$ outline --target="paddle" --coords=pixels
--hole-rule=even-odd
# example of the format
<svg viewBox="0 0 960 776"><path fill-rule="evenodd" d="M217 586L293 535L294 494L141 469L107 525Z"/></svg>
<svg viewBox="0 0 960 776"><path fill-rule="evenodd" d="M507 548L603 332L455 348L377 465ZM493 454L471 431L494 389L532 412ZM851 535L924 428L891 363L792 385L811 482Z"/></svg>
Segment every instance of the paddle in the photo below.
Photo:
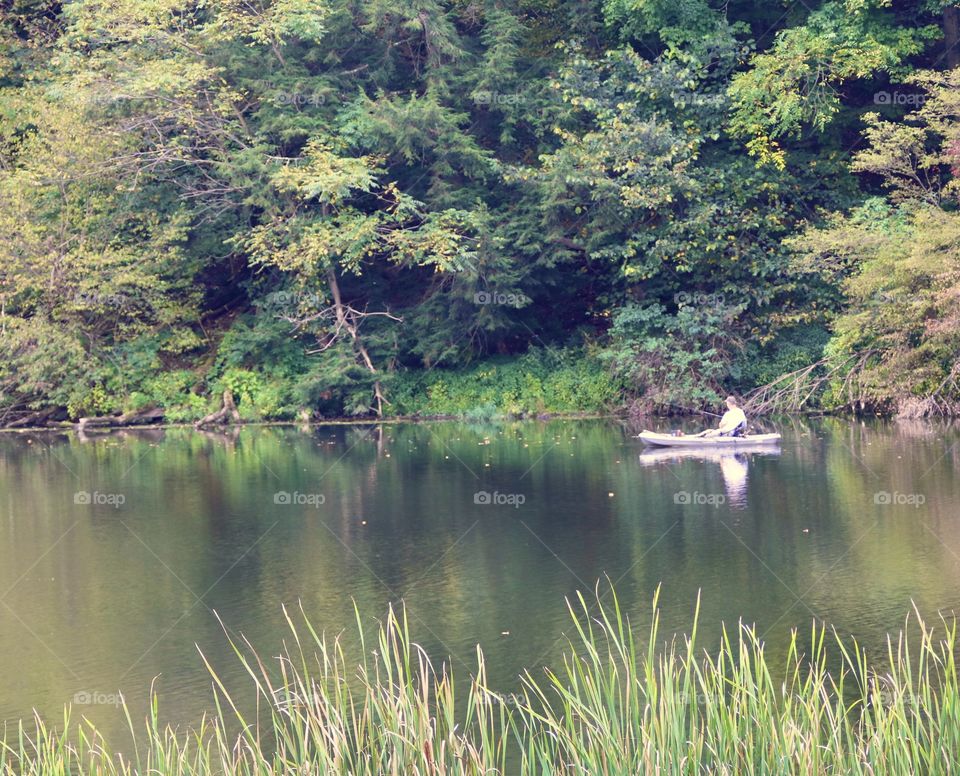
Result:
<svg viewBox="0 0 960 776"><path fill-rule="evenodd" d="M707 411L695 409L673 404L669 404L668 406L678 409L682 410L685 412L693 414L700 414L718 418L722 418L722 415L714 413Z"/></svg>

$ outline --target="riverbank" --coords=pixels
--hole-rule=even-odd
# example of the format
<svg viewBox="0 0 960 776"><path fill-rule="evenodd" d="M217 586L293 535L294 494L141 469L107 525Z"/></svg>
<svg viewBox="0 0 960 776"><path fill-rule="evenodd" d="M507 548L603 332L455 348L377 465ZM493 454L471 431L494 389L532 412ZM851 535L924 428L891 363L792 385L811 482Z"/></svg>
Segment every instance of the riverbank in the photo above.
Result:
<svg viewBox="0 0 960 776"><path fill-rule="evenodd" d="M249 425L388 423L450 420L481 421L505 419L574 419L611 416L630 417L704 415L704 410L719 411L728 389L719 388L658 403L612 373L605 362L582 352L554 351L488 359L462 370L407 370L384 376L381 385L385 400L381 415L338 392L303 388L297 376L282 376L235 368L218 375L202 375L189 371L161 372L109 390L101 386L74 404L59 405L53 400L37 409L0 412L0 430L72 429L204 426L208 428ZM849 405L830 406L809 398L801 407L783 406L775 397L793 388L759 390L751 384L732 389L743 398L752 418L772 414L896 416L894 407L884 414L864 407L859 414ZM900 407L902 417L929 417L919 399ZM934 416L951 416L950 408L943 404Z"/></svg>
<svg viewBox="0 0 960 776"><path fill-rule="evenodd" d="M569 773L861 773L908 774L950 771L951 758L960 747L960 691L954 657L956 626L948 623L940 636L917 619L914 637L894 636L888 658L874 664L855 644L814 629L811 649L804 655L794 632L785 666L769 664L761 638L748 626L729 632L709 655L698 650L696 614L688 637L664 647L655 597L652 625L646 639L638 642L613 590L600 588L592 600L579 596L570 603L571 637L562 667L524 674L518 692L504 694L487 687L487 665L478 649L476 670L468 677L433 663L412 639L405 613L390 611L372 640L361 641L363 657L347 656L340 640L323 637L302 618L287 615L296 648L275 661L259 658L244 644L230 642L259 698L259 715L247 715L236 699L241 688L225 686L216 667L204 659L217 695L217 712L189 734L161 726L156 702L146 723L147 741L137 723L129 721L138 746L131 754L119 755L91 724L78 726L76 736L38 720L38 732L29 736L30 723L7 733L2 764L4 774L90 772L105 774L322 773L520 774ZM842 671L828 671L828 653L842 657Z"/></svg>
<svg viewBox="0 0 960 776"><path fill-rule="evenodd" d="M348 395L342 391L304 385L302 375L281 375L236 368L217 374L202 375L186 370L145 375L116 387L98 386L71 404L58 404L53 398L28 410L0 412L0 428L113 427L200 425L212 427L223 424L287 422L308 423L435 420L458 419L483 421L498 418L575 418L608 414L624 408L627 401L626 387L598 360L576 353L535 353L516 357L490 359L464 370L407 370L385 375L379 385L385 400L379 416L369 404L372 394L366 390Z"/></svg>
<svg viewBox="0 0 960 776"><path fill-rule="evenodd" d="M423 416L418 415L377 417L347 417L305 421L283 420L271 421L242 420L235 423L199 428L191 423L166 423L136 424L112 427L98 426L85 430L88 435L103 434L120 431L190 429L205 432L217 432L224 433L245 428L274 428L389 425L450 422L472 420L468 415L445 415ZM532 416L494 416L483 420L507 420L512 421L535 420L549 421L554 420L591 420L621 417L623 413L582 412L578 413L543 413ZM0 428L0 434L25 434L41 432L61 433L79 431L79 423L65 421L43 426L27 426L15 428Z"/></svg>

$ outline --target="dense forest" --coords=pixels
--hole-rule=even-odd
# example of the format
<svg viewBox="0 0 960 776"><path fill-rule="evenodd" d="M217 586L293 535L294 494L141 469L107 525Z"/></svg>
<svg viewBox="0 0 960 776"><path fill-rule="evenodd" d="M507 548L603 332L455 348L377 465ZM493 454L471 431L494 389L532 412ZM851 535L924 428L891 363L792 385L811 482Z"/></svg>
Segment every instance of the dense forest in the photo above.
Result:
<svg viewBox="0 0 960 776"><path fill-rule="evenodd" d="M913 415L956 414L960 403L960 5L939 0L364 0L2 0L0 23L0 425L11 426L110 416L190 421L207 416L229 395L243 419L313 419L336 416L570 412L620 408L660 411L707 406L729 391L747 396L754 411L812 409Z"/></svg>

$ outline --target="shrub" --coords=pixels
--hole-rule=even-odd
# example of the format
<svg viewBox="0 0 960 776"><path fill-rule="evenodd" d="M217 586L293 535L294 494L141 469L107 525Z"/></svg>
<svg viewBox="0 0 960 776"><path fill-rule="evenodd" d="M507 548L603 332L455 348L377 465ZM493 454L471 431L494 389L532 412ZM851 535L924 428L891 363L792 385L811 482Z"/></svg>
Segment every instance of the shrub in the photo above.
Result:
<svg viewBox="0 0 960 776"><path fill-rule="evenodd" d="M616 404L622 395L622 385L598 360L583 352L536 350L519 357L490 359L468 369L403 372L393 376L389 383L391 412L404 415L475 415L482 416L577 412L602 412Z"/></svg>

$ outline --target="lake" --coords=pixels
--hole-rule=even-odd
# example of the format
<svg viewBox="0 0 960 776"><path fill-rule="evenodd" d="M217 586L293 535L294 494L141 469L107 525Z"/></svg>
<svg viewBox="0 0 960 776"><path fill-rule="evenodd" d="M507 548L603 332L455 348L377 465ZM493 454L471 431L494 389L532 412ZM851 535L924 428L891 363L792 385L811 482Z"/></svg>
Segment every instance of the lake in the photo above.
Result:
<svg viewBox="0 0 960 776"><path fill-rule="evenodd" d="M283 607L358 650L355 605L363 627L372 627L392 603L405 602L412 634L438 661L450 655L454 672L465 676L475 668L477 643L486 654L491 687L512 693L520 670L558 661L570 623L564 598L612 583L638 631L645 631L658 585L665 632L688 631L700 591L702 646L716 644L723 623L754 622L775 659L784 653L792 627L808 634L814 621L856 637L870 652L883 650L887 632L899 630L914 605L928 618L960 608L960 431L945 424L792 419L772 424L784 434L780 449L732 454L644 452L632 429L614 420L249 428L221 434L162 429L88 435L41 433L0 435L0 715L8 723L37 712L55 725L67 703L118 738L124 729L116 702L120 692L140 718L154 681L165 721L191 725L212 707L211 681L201 651L229 687L249 685L226 637L247 638L267 660L290 638ZM649 427L664 430L671 422L650 420Z"/></svg>

